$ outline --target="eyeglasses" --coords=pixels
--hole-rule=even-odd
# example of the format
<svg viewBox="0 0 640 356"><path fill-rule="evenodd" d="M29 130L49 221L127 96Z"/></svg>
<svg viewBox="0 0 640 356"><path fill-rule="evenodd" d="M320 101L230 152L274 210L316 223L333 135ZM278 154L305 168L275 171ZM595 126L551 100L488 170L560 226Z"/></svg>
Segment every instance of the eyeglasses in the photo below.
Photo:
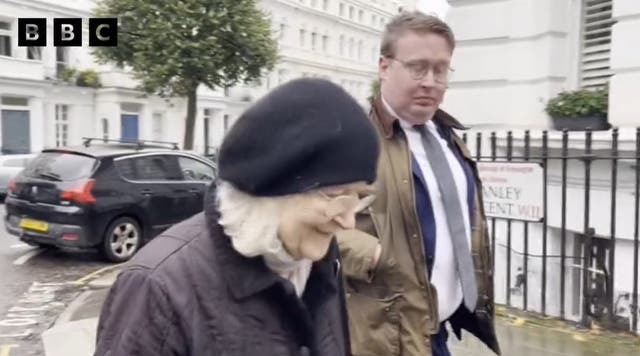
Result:
<svg viewBox="0 0 640 356"><path fill-rule="evenodd" d="M368 207L375 199L375 195L368 195L361 198L356 194L350 195L342 195L331 197L321 191L318 193L330 202L329 203L325 211L325 215L330 218L333 218L347 212L358 212Z"/></svg>
<svg viewBox="0 0 640 356"><path fill-rule="evenodd" d="M450 75L455 70L449 66L444 64L436 65L424 60L404 61L394 57L387 56L388 59L394 60L402 64L402 65L409 73L413 80L420 80L427 76L429 72L433 71L434 81L441 84L445 84L448 83Z"/></svg>

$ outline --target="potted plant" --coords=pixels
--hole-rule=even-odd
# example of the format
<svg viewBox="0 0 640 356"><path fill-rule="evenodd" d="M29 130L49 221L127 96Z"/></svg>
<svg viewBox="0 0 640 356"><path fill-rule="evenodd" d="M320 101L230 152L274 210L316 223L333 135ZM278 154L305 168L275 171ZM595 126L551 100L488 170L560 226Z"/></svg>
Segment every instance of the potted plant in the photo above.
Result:
<svg viewBox="0 0 640 356"><path fill-rule="evenodd" d="M71 82L74 78L76 75L76 70L73 68L65 68L62 72L58 72L58 77L63 81L67 83L71 83Z"/></svg>
<svg viewBox="0 0 640 356"><path fill-rule="evenodd" d="M76 79L76 85L83 87L88 87L97 88L101 87L100 79L98 73L93 70L86 70L78 72Z"/></svg>
<svg viewBox="0 0 640 356"><path fill-rule="evenodd" d="M608 104L608 88L593 90L583 89L572 91L563 91L547 103L545 110L552 119L553 125L555 129L560 130L565 129L573 131L580 131L589 128L593 130L607 130L612 126L607 122Z"/></svg>

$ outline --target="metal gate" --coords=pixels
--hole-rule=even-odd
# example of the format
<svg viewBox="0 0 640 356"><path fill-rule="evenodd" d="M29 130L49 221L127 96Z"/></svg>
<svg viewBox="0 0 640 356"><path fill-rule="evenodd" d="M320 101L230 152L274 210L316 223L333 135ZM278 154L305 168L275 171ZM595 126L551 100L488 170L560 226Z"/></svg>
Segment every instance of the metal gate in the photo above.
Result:
<svg viewBox="0 0 640 356"><path fill-rule="evenodd" d="M496 272L496 299L508 306L577 321L588 327L595 320L612 328L619 328L638 333L639 231L640 191L640 128L626 132L622 140L618 128L608 132L570 132L545 131L532 133L528 130L517 136L512 132L475 132L475 143L468 142L469 147L478 162L537 162L543 167L543 217L540 222L529 222L493 217L489 218L492 245ZM549 208L552 204L554 209L561 216L549 216ZM462 138L467 142L474 133L465 133ZM550 217L559 222L556 226L549 226ZM579 228L574 227L579 219L582 223ZM597 222L597 229L592 226Z"/></svg>

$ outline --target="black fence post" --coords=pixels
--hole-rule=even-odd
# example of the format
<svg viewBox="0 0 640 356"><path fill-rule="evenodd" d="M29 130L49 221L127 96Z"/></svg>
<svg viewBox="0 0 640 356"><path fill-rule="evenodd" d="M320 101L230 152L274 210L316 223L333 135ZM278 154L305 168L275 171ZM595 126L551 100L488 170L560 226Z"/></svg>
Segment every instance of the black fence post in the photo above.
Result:
<svg viewBox="0 0 640 356"><path fill-rule="evenodd" d="M476 135L476 160L479 162L481 160L482 156L482 134L481 132L477 132Z"/></svg>
<svg viewBox="0 0 640 356"><path fill-rule="evenodd" d="M562 136L562 179L561 198L562 202L561 232L561 256L560 267L561 271L560 280L560 316L563 320L565 318L565 314L566 266L566 241L567 237L566 230L567 216L566 212L567 208L567 186L568 152L568 131L564 128Z"/></svg>
<svg viewBox="0 0 640 356"><path fill-rule="evenodd" d="M491 225L492 227L491 232L492 254L492 265L495 266L496 246L496 218L492 217L491 220ZM496 162L496 148L497 144L496 131L491 132L491 161Z"/></svg>
<svg viewBox="0 0 640 356"><path fill-rule="evenodd" d="M591 305L591 274L590 267L592 258L594 229L588 228L584 235L585 240L584 243L583 274L582 276L583 280L583 300L582 311L581 326L587 328L591 328L591 317L590 319L591 311L590 307Z"/></svg>
<svg viewBox="0 0 640 356"><path fill-rule="evenodd" d="M547 216L547 197L548 193L547 186L548 174L549 138L549 134L546 130L542 132L542 151L543 187L542 185L543 193L542 208L543 212L542 241L542 288L540 292L542 295L540 299L542 302L542 315L547 315L547 223L548 225Z"/></svg>
<svg viewBox="0 0 640 356"><path fill-rule="evenodd" d="M634 241L633 281L632 302L630 309L631 313L632 331L637 332L638 330L638 283L639 251L640 246L639 233L640 194L640 128L637 128L636 133L636 151L635 174L635 208Z"/></svg>
<svg viewBox="0 0 640 356"><path fill-rule="evenodd" d="M524 249L523 268L524 280L525 282L523 286L523 310L527 311L528 307L528 286L529 282L528 269L529 243L529 226L527 220L524 223ZM524 144L524 160L528 162L530 155L530 131L526 129L525 133Z"/></svg>
<svg viewBox="0 0 640 356"><path fill-rule="evenodd" d="M592 131L588 127L585 136L585 153L584 160L585 168L584 209L584 233L585 239L583 265L583 306L582 325L585 327L590 327L590 322L589 317L590 313L591 287L591 273L590 268L592 256L592 246L593 230L589 227L590 223L590 192L591 178L592 150Z"/></svg>
<svg viewBox="0 0 640 356"><path fill-rule="evenodd" d="M542 268L542 277L541 300L541 311L543 315L546 315L546 309L547 271L547 252L548 214L547 202L548 196L548 158L549 154L548 147L548 131L544 130L542 136L542 151L543 173L543 245Z"/></svg>
<svg viewBox="0 0 640 356"><path fill-rule="evenodd" d="M507 279L506 288L506 300L507 306L511 306L511 268L512 252L512 221L509 217L506 222L507 224L507 258L506 281ZM508 131L507 136L507 161L510 162L512 161L513 149L513 136L512 131Z"/></svg>
<svg viewBox="0 0 640 356"><path fill-rule="evenodd" d="M614 300L615 296L614 291L615 260L616 250L616 222L617 186L618 162L618 146L619 132L618 128L614 128L612 132L611 161L612 166L611 177L612 186L611 191L611 206L610 229L610 242L607 279L607 291L609 324L614 325L614 319L616 314Z"/></svg>

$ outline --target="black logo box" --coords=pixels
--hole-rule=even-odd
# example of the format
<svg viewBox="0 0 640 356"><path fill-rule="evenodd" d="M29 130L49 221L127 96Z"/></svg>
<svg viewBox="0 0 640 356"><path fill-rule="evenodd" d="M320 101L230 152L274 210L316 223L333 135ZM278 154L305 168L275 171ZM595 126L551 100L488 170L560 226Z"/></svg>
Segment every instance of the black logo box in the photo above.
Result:
<svg viewBox="0 0 640 356"><path fill-rule="evenodd" d="M29 46L43 47L47 45L47 18L18 18L18 46L22 47ZM54 38L53 42L54 46L81 47L83 42L82 39L83 35L81 18L53 18L53 25ZM117 46L118 33L117 29L118 23L117 18L88 18L89 30L89 47L102 46Z"/></svg>

